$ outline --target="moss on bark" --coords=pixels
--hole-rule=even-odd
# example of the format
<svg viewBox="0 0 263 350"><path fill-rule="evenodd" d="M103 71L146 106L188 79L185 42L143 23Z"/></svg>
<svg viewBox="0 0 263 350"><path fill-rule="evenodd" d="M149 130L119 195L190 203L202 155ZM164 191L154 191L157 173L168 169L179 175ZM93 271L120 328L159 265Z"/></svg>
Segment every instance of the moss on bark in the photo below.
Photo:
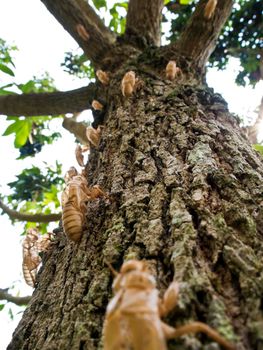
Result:
<svg viewBox="0 0 263 350"><path fill-rule="evenodd" d="M101 332L107 303L112 294L111 290L112 276L104 261L106 260L118 270L125 258L130 257L147 260L156 277L161 294L173 278L180 283L180 299L177 307L167 320L171 325L179 325L195 319L206 322L215 328L229 340L238 343L238 349L261 349L263 336L262 295L263 291L262 190L262 159L251 148L233 116L229 114L225 101L206 86L195 85L188 81L172 82L166 81L160 72L146 70L141 66L133 67L142 83L130 99L124 99L121 94L120 85L122 70L112 77L108 91L107 106L101 143L98 150L92 150L87 169L89 185L100 184L110 195L110 201L102 199L89 203L87 210L87 227L79 244L68 243L63 233L59 234L45 257L43 267L38 276L38 284L31 302L18 326L8 350L98 349L102 347ZM188 336L169 343L169 349L219 349L204 336Z"/></svg>

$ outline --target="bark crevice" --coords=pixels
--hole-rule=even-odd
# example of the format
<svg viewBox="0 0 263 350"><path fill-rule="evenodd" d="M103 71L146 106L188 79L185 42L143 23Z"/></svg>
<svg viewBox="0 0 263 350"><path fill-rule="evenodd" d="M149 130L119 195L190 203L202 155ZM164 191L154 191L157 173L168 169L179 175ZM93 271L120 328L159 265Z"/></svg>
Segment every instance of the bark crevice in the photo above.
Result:
<svg viewBox="0 0 263 350"><path fill-rule="evenodd" d="M143 72L141 66L137 76L145 84L128 99L122 97L120 89L121 77L111 80L106 103L108 107L105 119L101 142L98 149L92 149L86 169L89 185L100 184L110 196L110 201L102 199L89 203L87 210L87 225L80 243L76 245L68 242L63 234L58 235L56 244L51 247L39 276L39 282L30 305L16 331L8 350L69 348L94 350L102 348L101 332L106 305L112 294L111 290L112 276L104 260L109 262L118 270L126 258L146 259L162 293L173 278L180 283L180 301L168 320L170 325L179 325L194 320L200 320L215 328L227 339L243 350L255 350L258 340L258 334L262 334L263 315L261 306L263 289L261 279L263 271L262 254L263 248L261 235L257 230L257 222L261 221L256 211L262 207L262 160L243 138L237 123L229 113L225 102L206 87L195 86L187 81L168 82L159 75L154 78ZM212 342L205 337L191 337L191 347L200 350ZM170 342L187 349L190 337ZM40 334L35 324L43 324L44 332ZM30 338L25 341L25 333L30 331ZM39 305L44 301L45 311Z"/></svg>

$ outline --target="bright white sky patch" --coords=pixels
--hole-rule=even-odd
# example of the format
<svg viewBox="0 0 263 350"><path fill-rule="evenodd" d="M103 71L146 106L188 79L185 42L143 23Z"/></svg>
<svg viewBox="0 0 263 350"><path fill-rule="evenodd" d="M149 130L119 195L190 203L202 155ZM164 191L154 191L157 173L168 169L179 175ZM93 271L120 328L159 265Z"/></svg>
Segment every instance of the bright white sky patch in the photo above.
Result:
<svg viewBox="0 0 263 350"><path fill-rule="evenodd" d="M261 80L256 86L256 88L252 88L251 86L244 87L235 85L235 78L238 72L239 60L235 58L229 60L228 70L222 71L217 71L209 68L207 78L208 85L214 88L215 92L219 92L225 98L228 103L229 108L230 112L237 114L243 119L249 123L251 123L257 116L256 110L260 103L262 97L263 91L263 81Z"/></svg>

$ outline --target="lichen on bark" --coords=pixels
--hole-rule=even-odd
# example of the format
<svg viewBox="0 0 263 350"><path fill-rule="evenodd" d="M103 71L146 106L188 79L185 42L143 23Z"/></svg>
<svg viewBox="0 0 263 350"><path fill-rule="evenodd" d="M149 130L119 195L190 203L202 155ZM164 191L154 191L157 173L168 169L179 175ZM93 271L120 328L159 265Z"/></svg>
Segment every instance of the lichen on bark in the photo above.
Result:
<svg viewBox="0 0 263 350"><path fill-rule="evenodd" d="M111 263L118 271L124 259L131 256L147 260L157 280L161 294L174 278L180 283L180 298L176 309L166 320L172 325L180 325L192 320L200 320L216 328L227 339L238 344L238 349L257 349L263 337L262 295L263 283L262 203L262 161L244 138L236 120L229 114L225 101L206 86L196 85L189 81L167 82L160 71L144 69L142 65L137 67L137 76L144 84L128 99L123 98L120 89L121 73L112 79L107 97L107 108L101 142L98 150L93 149L86 168L90 185L99 184L109 193L110 201L100 199L87 204L87 225L79 244L69 243L61 231L44 259L44 263L38 277L38 286L8 349L83 349L100 349L102 345L101 331L107 302L112 295L111 287L112 277L106 262ZM205 336L189 336L169 342L169 349L216 349Z"/></svg>

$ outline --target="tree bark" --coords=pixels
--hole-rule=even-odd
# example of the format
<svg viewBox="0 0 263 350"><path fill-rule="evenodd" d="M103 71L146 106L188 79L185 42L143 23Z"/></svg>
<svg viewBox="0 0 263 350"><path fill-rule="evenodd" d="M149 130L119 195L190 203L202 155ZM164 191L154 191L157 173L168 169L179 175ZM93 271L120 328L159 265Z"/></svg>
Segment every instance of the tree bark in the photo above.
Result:
<svg viewBox="0 0 263 350"><path fill-rule="evenodd" d="M126 31L126 35L134 38L138 45L144 47L150 45L160 46L161 22L161 14L164 3L163 0L147 0L143 1L137 0L130 0L128 10L127 16Z"/></svg>
<svg viewBox="0 0 263 350"><path fill-rule="evenodd" d="M96 67L100 65L100 63L107 53L112 49L112 45L115 41L115 35L106 27L86 0L41 0L47 8L76 41L88 57ZM77 29L80 25L85 34L84 35Z"/></svg>
<svg viewBox="0 0 263 350"><path fill-rule="evenodd" d="M233 4L233 0L219 0L215 9L215 12L211 18L207 19L204 15L204 11L207 1L205 0L201 0L197 5L195 11L186 26L185 30L181 34L179 40L175 43L171 44L170 46L175 48L191 61L198 61L198 68L204 69L205 65L215 48L217 39L223 26L230 14Z"/></svg>
<svg viewBox="0 0 263 350"><path fill-rule="evenodd" d="M252 149L233 116L229 112L223 98L204 85L197 85L190 79L171 82L164 79L164 75L140 61L135 70L139 83L136 92L128 99L122 97L120 87L121 79L128 66L121 68L110 82L107 99L107 108L101 142L98 149L92 149L87 168L89 186L97 184L109 193L110 201L102 198L87 204L87 224L80 242L76 244L68 241L61 229L52 245L43 258L43 265L37 277L37 287L7 350L52 350L56 349L87 350L101 349L103 340L101 334L106 305L112 296L111 284L113 276L105 264L105 259L118 270L125 259L130 257L146 260L154 271L161 294L173 279L180 283L180 300L175 310L166 320L169 324L178 326L193 321L205 322L216 329L228 340L236 344L239 350L261 349L263 330L262 296L263 290L263 230L262 183L263 167L262 158ZM201 335L169 341L168 349L212 349L211 340Z"/></svg>
<svg viewBox="0 0 263 350"><path fill-rule="evenodd" d="M221 0L212 19L205 22L203 15L205 1L201 0L191 20L177 44L157 49L149 46L157 37L150 24L138 24L135 18L127 19L127 28L140 28L149 39L146 50L123 43L121 39L107 51L107 39L99 49L96 40L93 60L109 71L110 82L106 87L97 82L98 94L104 96L104 110L102 114L94 114L94 125L103 124L102 137L98 149L92 148L86 170L89 186L100 185L110 196L87 203L87 222L81 241L77 244L68 241L61 228L57 232L57 237L43 257L43 265L37 277L37 286L29 304L7 350L53 350L57 349L86 350L103 349L102 328L106 306L112 295L112 275L105 262L110 262L117 271L127 258L145 259L154 272L161 295L172 280L180 282L180 299L178 305L165 322L177 326L193 321L201 321L210 325L241 350L261 349L263 338L262 296L263 292L263 224L262 185L263 166L262 158L252 149L234 117L229 113L225 100L205 85L200 75L231 8L232 0ZM57 1L42 0L54 9L53 13L76 37L75 25L81 23L87 31L90 18L81 20L82 11L70 13L69 9L80 5L79 1ZM168 342L168 348L200 350L220 348L202 334ZM137 78L136 88L131 98L123 98L121 91L121 83L124 73L133 69ZM165 67L168 61L174 59L183 72L173 81L165 80ZM131 9L134 4L143 7L142 2L131 0L129 12L141 15ZM85 37L82 26L79 32Z"/></svg>

